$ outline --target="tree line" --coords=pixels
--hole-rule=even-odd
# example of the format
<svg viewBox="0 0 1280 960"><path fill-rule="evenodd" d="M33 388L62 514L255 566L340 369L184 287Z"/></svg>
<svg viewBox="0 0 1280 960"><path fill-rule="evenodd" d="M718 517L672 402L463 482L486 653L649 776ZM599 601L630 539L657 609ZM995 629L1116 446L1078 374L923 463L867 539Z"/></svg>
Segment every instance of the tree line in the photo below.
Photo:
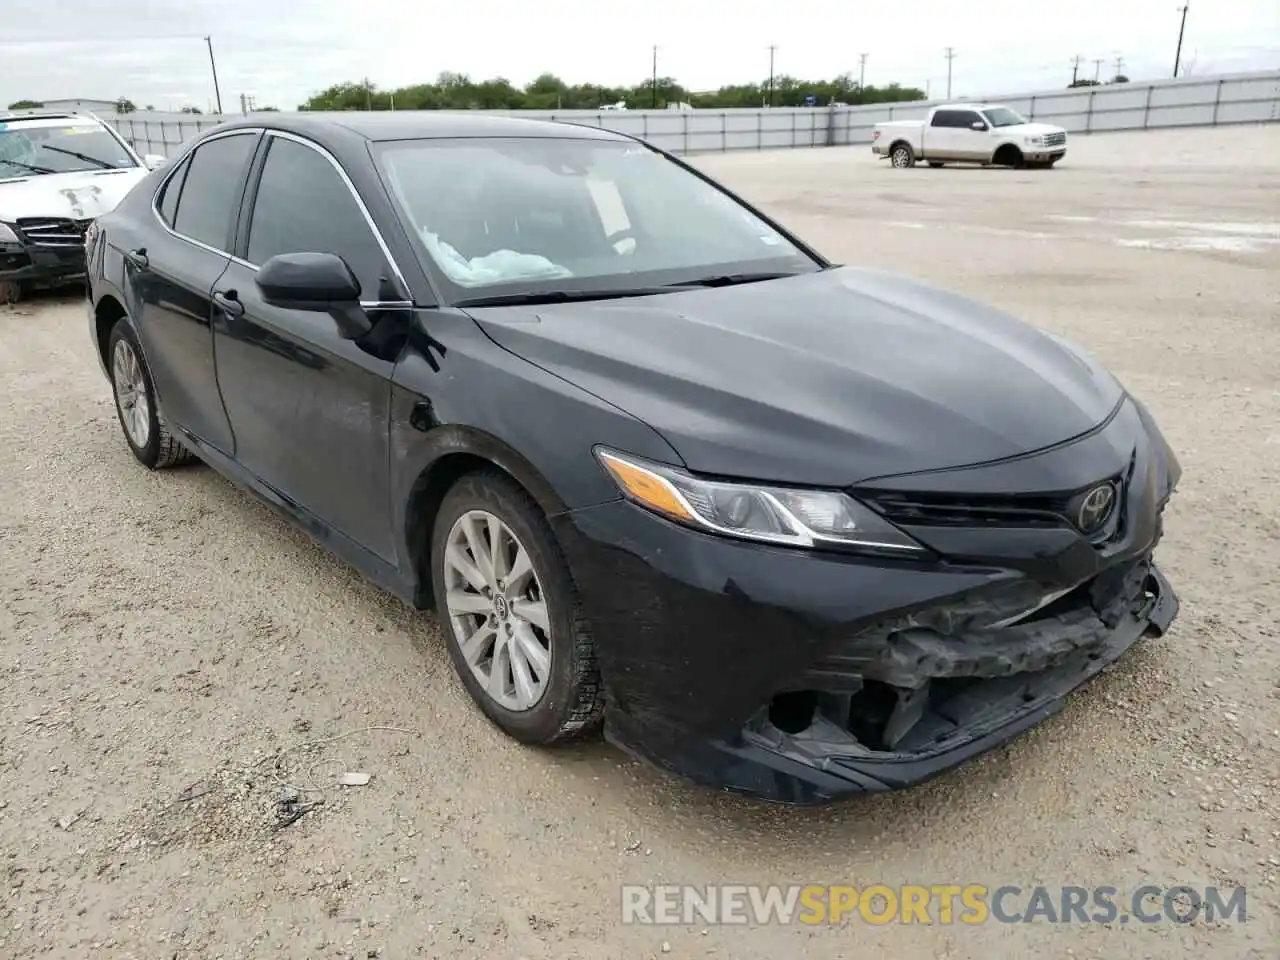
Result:
<svg viewBox="0 0 1280 960"><path fill-rule="evenodd" d="M751 108L771 105L779 107L824 106L834 103L855 104L925 100L925 91L895 83L884 86L862 85L848 72L829 80L805 80L787 75L776 76L771 81L723 86L714 91L693 92L671 77L657 77L625 88L592 84L570 84L547 72L521 88L503 77L476 82L465 74L445 71L432 82L385 90L365 81L340 83L318 92L297 107L303 111L364 110L485 109L506 110L597 109L623 103L630 109L663 109L672 104L684 104L703 109Z"/></svg>

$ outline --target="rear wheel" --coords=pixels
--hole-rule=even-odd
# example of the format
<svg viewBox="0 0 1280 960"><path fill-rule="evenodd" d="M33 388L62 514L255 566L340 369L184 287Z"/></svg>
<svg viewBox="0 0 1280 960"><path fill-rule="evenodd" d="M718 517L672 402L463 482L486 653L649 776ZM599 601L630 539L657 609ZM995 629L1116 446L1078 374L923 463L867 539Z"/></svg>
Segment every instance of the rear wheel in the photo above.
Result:
<svg viewBox="0 0 1280 960"><path fill-rule="evenodd" d="M891 165L896 168L908 168L914 166L915 162L915 158L914 151L908 143L899 142L892 147L890 153Z"/></svg>
<svg viewBox="0 0 1280 960"><path fill-rule="evenodd" d="M465 475L445 496L437 516L432 539L432 572L437 611L452 661L467 690L487 717L512 738L530 744L545 744L578 737L595 727L603 712L604 700L592 641L571 576L552 531L537 503L510 478L495 470Z"/></svg>
<svg viewBox="0 0 1280 960"><path fill-rule="evenodd" d="M136 459L150 469L161 469L192 461L193 455L170 431L159 408L155 392L135 331L127 318L122 318L112 329L108 339L107 365L110 372L118 419L127 442Z"/></svg>

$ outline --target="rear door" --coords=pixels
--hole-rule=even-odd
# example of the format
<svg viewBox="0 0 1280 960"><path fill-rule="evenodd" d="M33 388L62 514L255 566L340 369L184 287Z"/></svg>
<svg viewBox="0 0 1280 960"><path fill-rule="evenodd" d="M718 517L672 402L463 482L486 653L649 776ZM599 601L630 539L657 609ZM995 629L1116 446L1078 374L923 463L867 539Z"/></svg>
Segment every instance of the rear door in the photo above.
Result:
<svg viewBox="0 0 1280 960"><path fill-rule="evenodd" d="M412 316L408 301L381 302L380 286L394 292L397 272L358 195L334 158L315 143L296 136L271 132L248 194L238 253L217 285L218 305L215 328L218 381L236 439L238 461L276 491L383 560L396 561L389 506L389 428L392 369ZM360 280L363 304L376 329L358 343L341 337L334 319L325 313L278 308L263 302L255 282L256 269L274 255L299 252L328 252L342 256Z"/></svg>
<svg viewBox="0 0 1280 960"><path fill-rule="evenodd" d="M929 159L959 159L964 157L964 143L958 128L964 111L941 109L934 112L924 133L924 154Z"/></svg>
<svg viewBox="0 0 1280 960"><path fill-rule="evenodd" d="M257 131L232 133L207 140L177 166L163 184L155 201L155 228L144 233L146 243L125 252L126 288L130 293L130 311L137 324L146 360L166 417L201 440L229 455L234 453L234 437L222 404L215 374L211 322L213 288L229 264L236 219L251 158L261 136Z"/></svg>

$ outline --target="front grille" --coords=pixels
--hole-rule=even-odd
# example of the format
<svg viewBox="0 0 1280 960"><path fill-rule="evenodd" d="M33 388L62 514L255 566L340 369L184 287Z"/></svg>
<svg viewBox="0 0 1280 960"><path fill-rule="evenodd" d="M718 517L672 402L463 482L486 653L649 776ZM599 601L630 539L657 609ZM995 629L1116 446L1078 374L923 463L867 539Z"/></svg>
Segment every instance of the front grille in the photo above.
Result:
<svg viewBox="0 0 1280 960"><path fill-rule="evenodd" d="M1078 528L1080 497L1099 484L1091 484L1083 489L1040 495L966 495L878 490L853 490L854 495L875 508L890 521L898 525L925 527L1010 528L1020 529L1058 527ZM1107 521L1100 529L1088 532L1090 539L1097 543L1107 542L1120 532L1119 524L1123 517L1125 489L1133 470L1133 459L1124 475L1101 479L1098 483L1111 483L1115 491L1115 504Z"/></svg>
<svg viewBox="0 0 1280 960"><path fill-rule="evenodd" d="M55 247L74 247L83 245L85 232L91 222L91 218L81 219L59 218L21 218L16 221L18 227L31 244Z"/></svg>
<svg viewBox="0 0 1280 960"><path fill-rule="evenodd" d="M1060 146L1065 144L1066 140L1066 136L1065 132L1046 134L1044 140L1045 146Z"/></svg>

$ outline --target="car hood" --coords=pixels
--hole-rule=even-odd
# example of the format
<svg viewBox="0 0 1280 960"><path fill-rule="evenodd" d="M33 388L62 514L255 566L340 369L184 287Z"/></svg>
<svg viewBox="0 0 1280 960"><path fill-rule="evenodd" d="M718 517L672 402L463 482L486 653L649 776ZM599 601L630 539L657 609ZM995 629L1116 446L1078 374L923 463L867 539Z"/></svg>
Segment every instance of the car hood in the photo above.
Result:
<svg viewBox="0 0 1280 960"><path fill-rule="evenodd" d="M642 419L664 436L692 471L804 484L840 486L894 474L974 464L1028 453L1086 433L1106 419L1124 393L1111 375L1055 337L990 308L909 280L863 269L837 268L793 278L639 298L532 307L474 309L469 311L494 340L516 354Z"/></svg>
<svg viewBox="0 0 1280 960"><path fill-rule="evenodd" d="M0 221L12 221L27 217L62 217L76 219L94 218L111 211L121 201L131 188L149 173L145 168L131 168L118 171L92 171L56 174L36 174L17 180L0 180Z"/></svg>
<svg viewBox="0 0 1280 960"><path fill-rule="evenodd" d="M1049 124L1032 122L999 128L1001 133L1025 137L1042 136L1053 133L1065 133L1064 128Z"/></svg>

